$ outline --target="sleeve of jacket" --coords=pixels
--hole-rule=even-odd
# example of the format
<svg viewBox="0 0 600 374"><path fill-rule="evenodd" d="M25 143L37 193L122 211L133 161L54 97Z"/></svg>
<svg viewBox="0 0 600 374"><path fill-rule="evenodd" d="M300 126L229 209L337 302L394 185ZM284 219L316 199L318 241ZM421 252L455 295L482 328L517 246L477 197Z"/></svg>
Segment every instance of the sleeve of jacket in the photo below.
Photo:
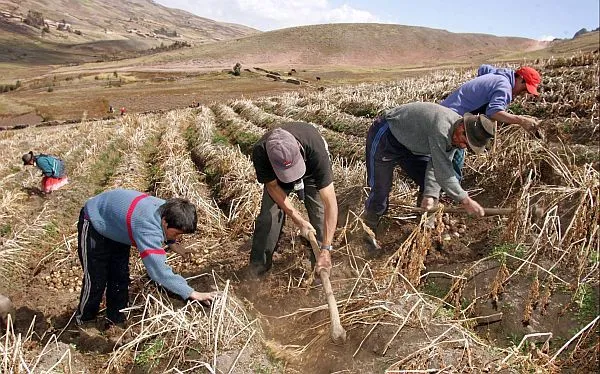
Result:
<svg viewBox="0 0 600 374"><path fill-rule="evenodd" d="M166 265L166 253L162 246L162 237L152 233L143 233L137 234L133 233L140 256L150 278L168 290L178 295L184 299L188 299L191 294L194 290L190 287L182 276L173 272L170 266Z"/></svg>
<svg viewBox="0 0 600 374"><path fill-rule="evenodd" d="M449 152L445 150L447 145L445 139L431 137L429 140L431 152L431 159L429 168L433 169L434 178L438 185L454 200L459 202L469 195L463 190L455 174L452 163L452 160L454 152ZM428 176L426 173L426 192L428 188Z"/></svg>
<svg viewBox="0 0 600 374"><path fill-rule="evenodd" d="M429 162L425 173L425 177L424 190L423 194L426 196L430 196L435 198L439 198L441 187L436 181L435 174L432 162Z"/></svg>
<svg viewBox="0 0 600 374"><path fill-rule="evenodd" d="M500 80L495 84L493 88L490 96L490 100L488 106L486 110L486 115L490 116L500 111L505 111L512 100L512 88L510 84L507 80Z"/></svg>

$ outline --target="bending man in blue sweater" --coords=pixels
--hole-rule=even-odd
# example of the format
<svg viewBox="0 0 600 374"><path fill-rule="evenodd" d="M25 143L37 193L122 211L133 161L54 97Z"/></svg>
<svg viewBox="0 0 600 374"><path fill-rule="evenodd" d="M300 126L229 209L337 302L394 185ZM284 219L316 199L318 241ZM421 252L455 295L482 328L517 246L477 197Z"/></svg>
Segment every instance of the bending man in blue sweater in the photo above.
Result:
<svg viewBox="0 0 600 374"><path fill-rule="evenodd" d="M78 252L84 274L79 306L75 316L78 325L95 319L105 290L106 290L106 316L109 322L114 324L124 322L125 318L121 310L128 305L129 266L129 250L132 245L136 247L151 279L182 298L201 301L212 301L216 294L199 292L190 287L182 276L174 273L166 263L165 246L173 244L183 234L192 233L196 230L197 216L195 206L186 200L173 198L166 201L137 191L118 189L104 192L88 200L81 210L78 225Z"/></svg>

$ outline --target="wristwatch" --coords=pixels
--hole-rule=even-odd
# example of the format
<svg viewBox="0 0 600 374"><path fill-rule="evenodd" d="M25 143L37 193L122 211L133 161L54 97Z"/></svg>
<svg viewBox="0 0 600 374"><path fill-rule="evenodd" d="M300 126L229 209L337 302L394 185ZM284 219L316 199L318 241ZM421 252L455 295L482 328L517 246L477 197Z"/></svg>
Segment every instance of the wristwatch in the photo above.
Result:
<svg viewBox="0 0 600 374"><path fill-rule="evenodd" d="M320 248L321 250L325 250L330 251L332 250L332 245L321 245Z"/></svg>

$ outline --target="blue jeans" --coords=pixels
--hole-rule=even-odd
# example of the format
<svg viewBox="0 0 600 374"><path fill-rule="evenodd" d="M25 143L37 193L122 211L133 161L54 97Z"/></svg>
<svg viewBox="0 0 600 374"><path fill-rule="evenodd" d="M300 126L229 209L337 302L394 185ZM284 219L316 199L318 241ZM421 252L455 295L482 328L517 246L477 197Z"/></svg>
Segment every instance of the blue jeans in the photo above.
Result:
<svg viewBox="0 0 600 374"><path fill-rule="evenodd" d="M371 189L365 205L366 219L369 226L373 228L379 219L386 211L388 207L389 194L393 183L393 173L395 168L398 164L406 175L419 186L419 200L421 200L424 189L425 177L425 172L431 157L427 155L415 155L395 138L389 129L388 123L383 118L377 117L368 131L366 143L367 172L368 184Z"/></svg>

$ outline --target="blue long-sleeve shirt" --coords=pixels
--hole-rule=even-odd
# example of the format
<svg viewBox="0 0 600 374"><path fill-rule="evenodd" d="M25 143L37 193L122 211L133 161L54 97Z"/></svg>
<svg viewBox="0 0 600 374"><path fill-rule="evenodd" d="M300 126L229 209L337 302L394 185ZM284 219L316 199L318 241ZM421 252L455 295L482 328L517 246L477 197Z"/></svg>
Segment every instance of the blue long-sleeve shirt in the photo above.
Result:
<svg viewBox="0 0 600 374"><path fill-rule="evenodd" d="M65 174L65 170L63 161L56 157L48 155L41 154L36 156L34 160L37 167L41 170L43 175L49 177L58 178L62 178Z"/></svg>
<svg viewBox="0 0 600 374"><path fill-rule="evenodd" d="M104 192L88 200L84 206L84 211L95 230L102 235L117 242L137 247L141 258L150 278L170 291L180 296L184 299L188 298L194 290L190 287L182 276L175 274L166 263L166 253L162 246L166 239L161 223L161 219L158 208L166 202L161 199L131 190L117 189Z"/></svg>
<svg viewBox="0 0 600 374"><path fill-rule="evenodd" d="M500 111L505 111L512 100L512 92L515 82L515 74L513 70L509 69L496 68L490 65L481 65L478 70L478 76L462 85L445 99L440 104L453 110L458 114L463 115L467 112L474 114L478 114L483 113L490 116Z"/></svg>

